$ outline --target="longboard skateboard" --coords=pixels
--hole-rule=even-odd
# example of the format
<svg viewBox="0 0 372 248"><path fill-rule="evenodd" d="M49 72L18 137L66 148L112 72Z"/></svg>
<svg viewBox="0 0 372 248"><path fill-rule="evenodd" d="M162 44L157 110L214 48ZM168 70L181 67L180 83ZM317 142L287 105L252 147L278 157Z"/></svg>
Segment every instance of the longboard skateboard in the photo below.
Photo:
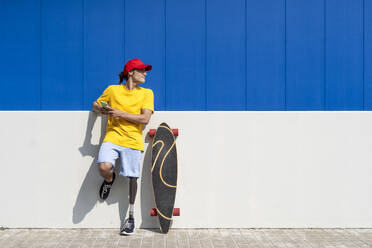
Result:
<svg viewBox="0 0 372 248"><path fill-rule="evenodd" d="M149 137L154 137L152 145L152 164L151 171L153 188L156 208L151 210L151 216L158 216L159 218L160 228L163 233L168 233L172 221L172 215L179 215L179 209L174 209L174 204L176 195L177 183L177 152L176 148L175 135L178 136L178 129L172 129L165 123L161 123L157 129L151 129L149 133Z"/></svg>

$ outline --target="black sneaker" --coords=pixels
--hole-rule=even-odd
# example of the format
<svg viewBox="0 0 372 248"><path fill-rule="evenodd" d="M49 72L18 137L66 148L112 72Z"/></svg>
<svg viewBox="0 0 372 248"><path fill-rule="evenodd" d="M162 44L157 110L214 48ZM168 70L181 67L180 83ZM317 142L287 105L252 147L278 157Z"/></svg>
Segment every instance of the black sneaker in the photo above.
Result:
<svg viewBox="0 0 372 248"><path fill-rule="evenodd" d="M112 182L109 183L104 180L100 188L100 193L99 191L100 198L104 200L108 197L113 183L114 183L115 178L116 176L114 171L113 175L113 179Z"/></svg>
<svg viewBox="0 0 372 248"><path fill-rule="evenodd" d="M123 235L130 235L134 234L135 229L134 218L129 218L127 219L126 219L124 223L124 227L121 229L120 234Z"/></svg>

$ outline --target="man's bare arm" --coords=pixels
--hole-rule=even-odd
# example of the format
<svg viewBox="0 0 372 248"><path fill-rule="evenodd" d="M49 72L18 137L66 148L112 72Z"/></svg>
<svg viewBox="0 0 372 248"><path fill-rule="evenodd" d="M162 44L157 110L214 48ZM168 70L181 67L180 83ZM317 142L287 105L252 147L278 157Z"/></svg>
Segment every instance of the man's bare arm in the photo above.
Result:
<svg viewBox="0 0 372 248"><path fill-rule="evenodd" d="M145 125L149 123L152 114L152 110L148 109L142 109L140 114L139 115L127 113L116 109L111 108L110 112L109 110L108 113L109 115L113 117L117 117L125 119L127 121L140 124L145 124Z"/></svg>

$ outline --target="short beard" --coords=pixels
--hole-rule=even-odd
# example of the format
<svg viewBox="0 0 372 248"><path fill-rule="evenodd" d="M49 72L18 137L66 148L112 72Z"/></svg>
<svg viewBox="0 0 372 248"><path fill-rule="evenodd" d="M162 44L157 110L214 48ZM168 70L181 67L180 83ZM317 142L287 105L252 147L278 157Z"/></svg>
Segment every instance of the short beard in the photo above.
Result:
<svg viewBox="0 0 372 248"><path fill-rule="evenodd" d="M133 81L137 84L144 84L146 82L138 81Z"/></svg>

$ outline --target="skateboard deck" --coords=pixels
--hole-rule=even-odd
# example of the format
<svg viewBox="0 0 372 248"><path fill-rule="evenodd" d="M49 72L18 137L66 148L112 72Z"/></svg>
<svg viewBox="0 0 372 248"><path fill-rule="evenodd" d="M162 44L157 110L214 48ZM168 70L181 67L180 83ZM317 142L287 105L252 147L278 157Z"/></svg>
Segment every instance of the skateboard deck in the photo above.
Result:
<svg viewBox="0 0 372 248"><path fill-rule="evenodd" d="M152 145L152 164L151 171L153 188L157 214L159 218L160 228L163 233L167 233L171 225L177 186L177 154L175 138L172 129L165 123L161 123L155 133Z"/></svg>

